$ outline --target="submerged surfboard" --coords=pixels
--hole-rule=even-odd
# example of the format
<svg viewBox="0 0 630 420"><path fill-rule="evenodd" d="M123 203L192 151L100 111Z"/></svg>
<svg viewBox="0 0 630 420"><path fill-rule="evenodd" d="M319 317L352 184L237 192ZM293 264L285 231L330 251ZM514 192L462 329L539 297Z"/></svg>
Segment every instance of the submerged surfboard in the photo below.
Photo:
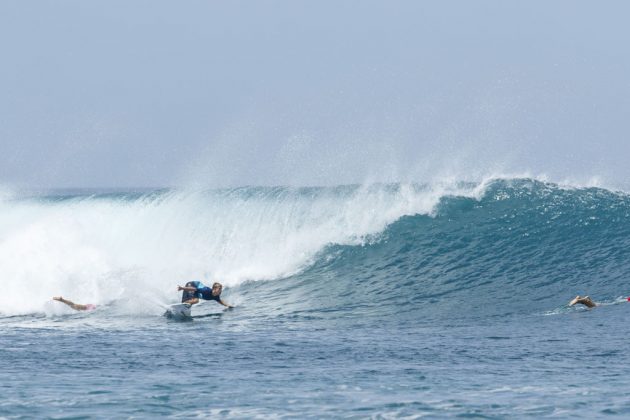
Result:
<svg viewBox="0 0 630 420"><path fill-rule="evenodd" d="M168 306L164 315L166 317L170 319L187 320L192 319L191 312L191 304L181 303L183 304L176 304Z"/></svg>

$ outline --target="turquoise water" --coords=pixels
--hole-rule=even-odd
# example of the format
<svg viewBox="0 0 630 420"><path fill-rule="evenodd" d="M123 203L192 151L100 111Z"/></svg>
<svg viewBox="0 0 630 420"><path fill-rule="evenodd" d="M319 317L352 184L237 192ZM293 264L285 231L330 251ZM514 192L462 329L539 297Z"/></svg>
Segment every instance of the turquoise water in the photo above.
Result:
<svg viewBox="0 0 630 420"><path fill-rule="evenodd" d="M630 361L626 343L630 306L627 302L630 243L630 196L598 188L568 188L526 179L501 179L480 185L462 183L450 186L402 185L300 189L246 188L220 191L90 192L82 191L12 196L0 203L0 271L4 292L0 300L0 418L231 417L343 418L442 417L500 418L531 417L627 417L630 413ZM211 302L195 306L193 322L172 322L163 317L164 306L178 301L176 286L192 279L221 280L226 286L223 299L238 306L229 311ZM99 305L94 312L74 312L49 298L60 294L77 301ZM565 306L577 294L590 294L601 306L592 310Z"/></svg>

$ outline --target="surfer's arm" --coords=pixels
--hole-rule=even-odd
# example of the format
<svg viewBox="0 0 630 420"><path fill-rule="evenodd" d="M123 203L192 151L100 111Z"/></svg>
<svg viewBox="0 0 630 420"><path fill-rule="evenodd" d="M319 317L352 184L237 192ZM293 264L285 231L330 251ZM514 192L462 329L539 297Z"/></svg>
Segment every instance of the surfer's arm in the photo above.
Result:
<svg viewBox="0 0 630 420"><path fill-rule="evenodd" d="M81 304L77 304L60 296L58 297L53 297L53 300L55 300L63 303L69 306L73 309L78 310L87 310L89 306Z"/></svg>
<svg viewBox="0 0 630 420"><path fill-rule="evenodd" d="M218 300L218 303L222 304L222 305L227 307L229 308L233 308L235 307L226 303L221 300Z"/></svg>

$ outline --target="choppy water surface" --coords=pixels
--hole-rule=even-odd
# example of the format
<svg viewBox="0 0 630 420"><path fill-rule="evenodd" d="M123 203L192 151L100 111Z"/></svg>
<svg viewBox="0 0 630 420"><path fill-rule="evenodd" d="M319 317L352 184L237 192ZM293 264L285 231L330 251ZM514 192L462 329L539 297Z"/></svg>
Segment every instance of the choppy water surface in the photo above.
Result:
<svg viewBox="0 0 630 420"><path fill-rule="evenodd" d="M629 416L630 362L626 342L630 304L626 301L630 251L630 200L625 194L599 189L561 188L555 185L520 179L493 181L483 185L341 187L333 189L244 189L212 192L82 193L11 197L0 203L0 271L4 291L0 299L0 418L152 417L333 417L364 418L464 416L476 418ZM219 305L207 302L195 308L193 322L172 322L161 316L165 304L177 302L176 285L191 279L225 282L224 299L238 308L223 311ZM49 298L60 294L81 302L97 303L97 311L76 313ZM588 293L603 305L593 310L565 306L574 295Z"/></svg>

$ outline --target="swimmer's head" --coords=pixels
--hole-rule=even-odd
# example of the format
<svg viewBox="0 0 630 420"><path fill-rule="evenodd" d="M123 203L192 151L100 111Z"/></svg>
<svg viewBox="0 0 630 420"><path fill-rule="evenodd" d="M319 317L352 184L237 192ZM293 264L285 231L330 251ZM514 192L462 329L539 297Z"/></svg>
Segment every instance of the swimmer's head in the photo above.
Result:
<svg viewBox="0 0 630 420"><path fill-rule="evenodd" d="M218 296L221 294L222 290L222 286L220 283L216 282L212 285L212 295L214 296Z"/></svg>

